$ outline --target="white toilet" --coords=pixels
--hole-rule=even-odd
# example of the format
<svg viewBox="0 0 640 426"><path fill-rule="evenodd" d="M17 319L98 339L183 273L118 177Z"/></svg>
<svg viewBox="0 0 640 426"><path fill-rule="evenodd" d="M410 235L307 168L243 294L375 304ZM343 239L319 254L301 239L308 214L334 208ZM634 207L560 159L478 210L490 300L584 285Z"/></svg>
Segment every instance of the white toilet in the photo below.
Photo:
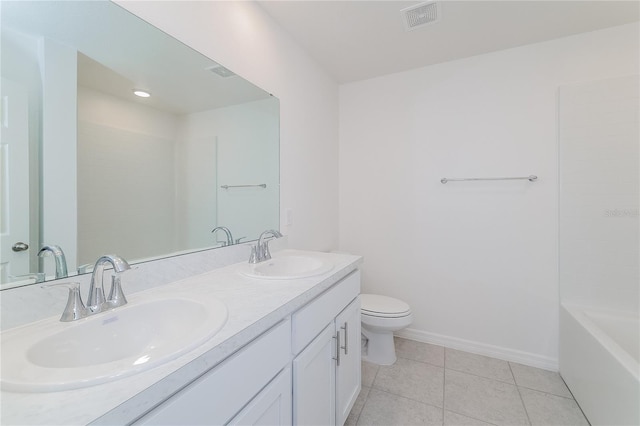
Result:
<svg viewBox="0 0 640 426"><path fill-rule="evenodd" d="M362 359L380 365L390 365L395 363L396 357L393 333L410 325L412 321L412 314L408 304L400 300L390 297L372 294L361 294L361 315L362 333L367 340L366 349L363 353Z"/></svg>

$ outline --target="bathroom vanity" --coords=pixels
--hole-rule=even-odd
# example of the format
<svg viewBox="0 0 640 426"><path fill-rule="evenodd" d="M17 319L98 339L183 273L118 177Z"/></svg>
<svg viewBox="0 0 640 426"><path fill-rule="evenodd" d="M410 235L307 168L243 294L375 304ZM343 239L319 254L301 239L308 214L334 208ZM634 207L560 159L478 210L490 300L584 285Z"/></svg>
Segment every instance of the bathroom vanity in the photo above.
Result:
<svg viewBox="0 0 640 426"><path fill-rule="evenodd" d="M295 256L314 257L332 265L332 269L319 275L292 279L260 279L246 276L246 262L235 264L160 287L133 294L132 299L168 297L172 294L188 292L203 299L212 297L226 305L228 320L215 335L194 349L151 369L91 386L53 392L26 392L2 391L2 424L304 424L343 424L360 390L360 273L357 269L362 259L358 256L285 250L274 255L274 259Z"/></svg>

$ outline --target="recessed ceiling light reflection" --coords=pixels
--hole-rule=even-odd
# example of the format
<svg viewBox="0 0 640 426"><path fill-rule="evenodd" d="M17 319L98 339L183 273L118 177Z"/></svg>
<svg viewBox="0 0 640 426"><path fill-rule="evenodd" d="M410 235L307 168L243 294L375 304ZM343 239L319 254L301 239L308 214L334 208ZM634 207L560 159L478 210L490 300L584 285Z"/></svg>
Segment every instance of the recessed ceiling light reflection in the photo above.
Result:
<svg viewBox="0 0 640 426"><path fill-rule="evenodd" d="M134 89L133 92L136 96L144 98L147 98L151 96L152 95L148 92L143 90L138 89Z"/></svg>

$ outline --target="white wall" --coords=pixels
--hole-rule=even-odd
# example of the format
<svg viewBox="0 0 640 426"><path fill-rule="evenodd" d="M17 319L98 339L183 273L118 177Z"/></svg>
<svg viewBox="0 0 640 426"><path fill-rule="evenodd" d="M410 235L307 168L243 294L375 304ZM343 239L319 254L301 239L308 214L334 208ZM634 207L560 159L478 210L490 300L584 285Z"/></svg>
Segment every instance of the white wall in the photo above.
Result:
<svg viewBox="0 0 640 426"><path fill-rule="evenodd" d="M39 55L39 42L37 38L28 36L3 27L0 38L2 57L2 77L18 83L28 90L29 101L29 162L28 169L25 173L25 178L28 182L29 192L29 241L25 241L31 246L27 255L30 259L29 271L38 271L38 259L37 254L40 248L40 170L40 133L42 113L41 108L42 100Z"/></svg>
<svg viewBox="0 0 640 426"><path fill-rule="evenodd" d="M278 97L280 101L280 176L281 186L280 199L281 211L292 209L292 226L286 226L281 217L281 231L289 236L290 246L302 249L326 250L336 248L338 243L338 93L337 84L309 58L307 54L254 2L142 1L117 1L120 5Z"/></svg>
<svg viewBox="0 0 640 426"><path fill-rule="evenodd" d="M75 49L49 39L39 39L39 55L42 79L42 102L41 199L41 237L40 242L44 245L59 245L65 252L68 270L74 271L77 267L77 199L75 190L77 180L76 169L68 167L69 159L76 156L76 121L77 53ZM53 272L52 262L45 263L45 273Z"/></svg>
<svg viewBox="0 0 640 426"><path fill-rule="evenodd" d="M217 245L216 238L209 233L216 225L216 208L217 204L216 195L217 137L215 126L211 126L205 116L201 121L196 118L203 114L190 114L180 118L179 142L175 148L176 180L176 228L177 248L183 250L189 247L212 247Z"/></svg>
<svg viewBox="0 0 640 426"><path fill-rule="evenodd" d="M216 226L227 226L235 239L244 237L246 241L257 238L263 230L279 227L279 113L278 102L274 97L262 100L186 115L181 118L181 134L176 156L179 169L178 177L181 181L178 186L178 235L184 248L213 246L218 241L226 241L226 235L220 231L215 237L209 232ZM265 183L267 188L248 188L220 189L221 185L261 184Z"/></svg>
<svg viewBox="0 0 640 426"><path fill-rule="evenodd" d="M172 114L120 99L86 87L78 87L78 139L77 146L78 168L78 225L78 264L93 263L101 254L114 252L130 261L175 252L175 183L174 156L179 118Z"/></svg>
<svg viewBox="0 0 640 426"><path fill-rule="evenodd" d="M559 96L560 154L560 243L559 248L561 301L635 312L640 310L639 238L640 222L639 207L640 171L639 165L640 139L640 79L639 75L561 87Z"/></svg>
<svg viewBox="0 0 640 426"><path fill-rule="evenodd" d="M364 255L363 291L380 293L402 298L411 304L415 317L407 336L544 367L557 368L558 347L557 90L563 84L638 73L638 24L633 24L464 59L341 86L340 91L340 249ZM536 173L539 182L515 181L440 184L441 177L524 176Z"/></svg>
<svg viewBox="0 0 640 426"><path fill-rule="evenodd" d="M279 139L278 101L274 99L268 99L219 110L218 118L224 119L225 125L220 123L218 136L217 191L217 225L227 226L234 230L234 238L257 239L264 230L279 227ZM220 185L241 185L244 184L266 184L265 188L236 188L222 189Z"/></svg>

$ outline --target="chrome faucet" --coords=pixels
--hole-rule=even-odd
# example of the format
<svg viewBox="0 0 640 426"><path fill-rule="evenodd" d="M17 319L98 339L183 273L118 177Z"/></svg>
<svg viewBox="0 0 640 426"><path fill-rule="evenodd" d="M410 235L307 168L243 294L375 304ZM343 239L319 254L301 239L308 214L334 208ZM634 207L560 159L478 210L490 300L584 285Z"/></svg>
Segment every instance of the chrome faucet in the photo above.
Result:
<svg viewBox="0 0 640 426"><path fill-rule="evenodd" d="M38 253L38 257L44 257L47 253L51 253L54 257L55 265L55 279L64 278L68 276L66 259L63 251L60 246L56 245L44 245Z"/></svg>
<svg viewBox="0 0 640 426"><path fill-rule="evenodd" d="M223 242L223 246L227 246L235 244L234 243L234 242L231 232L227 227L221 226L216 226L211 232L215 234L216 231L221 230L225 232L227 239L226 243Z"/></svg>
<svg viewBox="0 0 640 426"><path fill-rule="evenodd" d="M94 266L91 281L87 302L87 309L90 313L88 314L94 314L109 309L124 305L127 301L121 289L120 277L120 273L130 269L130 265L123 259L116 255L104 255L99 258ZM103 284L103 272L106 263L110 263L113 267L115 274L112 279L112 285L108 299L105 299Z"/></svg>
<svg viewBox="0 0 640 426"><path fill-rule="evenodd" d="M47 284L42 286L42 288L56 287L65 287L69 289L68 300L62 315L59 321L66 322L78 320L101 312L110 309L125 305L127 301L122 291L120 277L122 273L130 268L129 264L123 259L116 255L106 255L99 258L94 267L87 302L87 306L84 305L80 292L80 283L76 282L70 282ZM115 272L112 278L112 284L109 296L105 301L102 281L104 268L106 263L111 263Z"/></svg>
<svg viewBox="0 0 640 426"><path fill-rule="evenodd" d="M270 240L265 239L269 236L279 238L283 236L279 231L275 230L265 230L260 236L256 245L252 247L249 262L253 264L265 261L271 259L271 257L268 244Z"/></svg>

